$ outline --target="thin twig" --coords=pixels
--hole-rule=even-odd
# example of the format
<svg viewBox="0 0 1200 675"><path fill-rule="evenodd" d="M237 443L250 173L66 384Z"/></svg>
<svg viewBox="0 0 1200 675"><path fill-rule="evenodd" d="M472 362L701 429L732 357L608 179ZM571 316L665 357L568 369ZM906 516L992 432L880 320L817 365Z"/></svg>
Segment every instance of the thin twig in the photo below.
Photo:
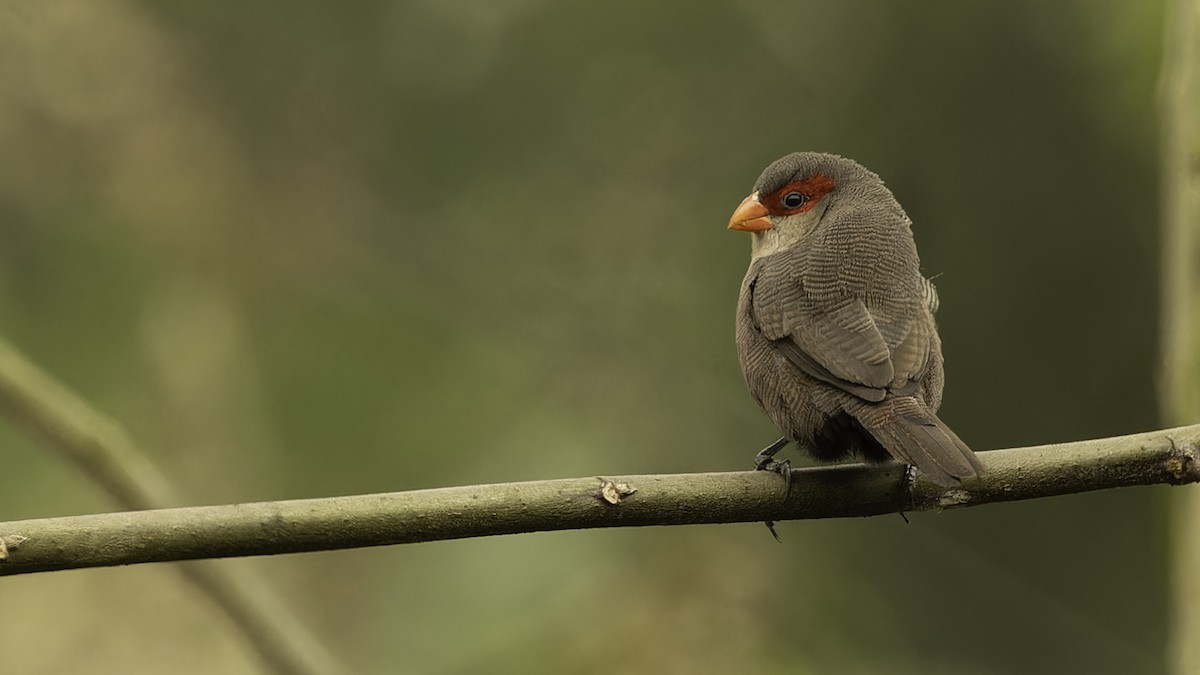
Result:
<svg viewBox="0 0 1200 675"><path fill-rule="evenodd" d="M1160 89L1160 139L1162 218L1162 358L1159 379L1162 416L1170 425L1197 422L1200 411L1200 353L1197 340L1200 328L1197 300L1200 289L1200 148L1200 0L1174 0L1167 5ZM1168 639L1169 668L1179 675L1200 673L1200 576L1195 572L1200 564L1200 495L1189 490L1174 498L1171 522L1171 632Z"/></svg>
<svg viewBox="0 0 1200 675"><path fill-rule="evenodd" d="M13 347L0 339L0 414L62 455L92 479L123 509L155 509L181 503L168 481L135 446L123 429L33 364ZM197 564L180 566L182 576L221 609L237 633L257 652L270 671L279 675L331 675L343 671L284 607L257 585L223 567ZM0 568L6 551L10 560L25 545L19 536L0 538Z"/></svg>
<svg viewBox="0 0 1200 675"><path fill-rule="evenodd" d="M749 522L878 515L903 511L930 511L1139 485L1200 483L1200 425L1114 438L987 452L981 456L989 473L950 490L920 479L907 490L902 466L847 465L794 471L790 495L785 499L782 478L766 471L580 478L455 487L383 494L116 513L0 523L0 538L8 542L8 556L0 565L0 575L138 563L316 551L529 532L604 527Z"/></svg>

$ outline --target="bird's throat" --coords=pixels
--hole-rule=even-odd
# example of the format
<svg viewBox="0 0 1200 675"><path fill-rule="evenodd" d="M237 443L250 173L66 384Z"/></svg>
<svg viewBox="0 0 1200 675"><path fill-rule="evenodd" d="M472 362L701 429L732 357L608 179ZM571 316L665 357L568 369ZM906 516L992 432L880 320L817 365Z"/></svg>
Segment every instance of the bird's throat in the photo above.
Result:
<svg viewBox="0 0 1200 675"><path fill-rule="evenodd" d="M808 228L792 227L776 227L771 229L753 233L751 237L752 249L752 261L792 248L805 238L808 233Z"/></svg>

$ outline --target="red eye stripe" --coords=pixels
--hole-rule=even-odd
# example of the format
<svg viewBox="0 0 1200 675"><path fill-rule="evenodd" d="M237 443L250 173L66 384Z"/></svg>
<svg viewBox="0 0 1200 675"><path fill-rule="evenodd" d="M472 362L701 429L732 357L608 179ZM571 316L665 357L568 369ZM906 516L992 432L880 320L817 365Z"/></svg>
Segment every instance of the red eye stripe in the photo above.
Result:
<svg viewBox="0 0 1200 675"><path fill-rule="evenodd" d="M819 173L807 178L794 181L762 198L761 202L772 215L781 216L792 215L810 210L827 194L834 188L834 181L824 174ZM783 203L786 196L793 192L797 192L805 196L804 202L797 207L789 208Z"/></svg>

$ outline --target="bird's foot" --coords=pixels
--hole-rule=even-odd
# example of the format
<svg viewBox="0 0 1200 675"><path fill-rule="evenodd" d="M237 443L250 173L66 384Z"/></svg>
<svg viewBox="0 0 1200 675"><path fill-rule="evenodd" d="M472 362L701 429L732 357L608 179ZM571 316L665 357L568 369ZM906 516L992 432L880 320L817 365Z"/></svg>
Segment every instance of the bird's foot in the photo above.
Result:
<svg viewBox="0 0 1200 675"><path fill-rule="evenodd" d="M791 440L786 437L781 437L759 452L754 459L755 470L768 471L779 473L785 480L785 499L790 495L791 485L791 466L789 460L775 460L773 456L786 446Z"/></svg>
<svg viewBox="0 0 1200 675"><path fill-rule="evenodd" d="M761 453L754 458L754 465L756 470L767 471L780 472L780 467L785 465L790 466L790 460L776 460L772 457Z"/></svg>
<svg viewBox="0 0 1200 675"><path fill-rule="evenodd" d="M914 491L917 474L917 470L915 466L911 464L904 464L904 470L901 483L903 489L908 496L910 507L915 509L915 496ZM901 510L899 514L907 525L909 520L906 514Z"/></svg>
<svg viewBox="0 0 1200 675"><path fill-rule="evenodd" d="M781 475L785 481L785 499L790 496L792 471L790 460L776 460L768 458L761 462L756 458L755 466L756 470L773 472Z"/></svg>
<svg viewBox="0 0 1200 675"><path fill-rule="evenodd" d="M782 437L760 451L755 457L754 462L756 470L762 470L779 471L778 466L782 462L776 462L773 456L786 446L791 441L786 437Z"/></svg>
<svg viewBox="0 0 1200 675"><path fill-rule="evenodd" d="M754 459L755 470L776 472L780 474L785 480L785 490L784 499L786 500L790 494L791 488L791 465L789 460L775 460L773 456L790 442L788 438L784 437L777 440L759 452ZM764 523L776 541L783 543L774 526L774 521L769 520Z"/></svg>

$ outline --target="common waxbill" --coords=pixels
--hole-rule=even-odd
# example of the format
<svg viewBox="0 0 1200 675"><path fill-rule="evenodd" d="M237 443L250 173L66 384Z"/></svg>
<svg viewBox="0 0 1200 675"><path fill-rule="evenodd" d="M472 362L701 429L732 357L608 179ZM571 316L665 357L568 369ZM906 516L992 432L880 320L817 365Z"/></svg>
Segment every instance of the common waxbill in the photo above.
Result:
<svg viewBox="0 0 1200 675"><path fill-rule="evenodd" d="M752 233L752 260L741 289L736 316L736 347L746 383L758 405L785 435L758 455L755 466L787 473L787 462L776 462L772 455L793 440L821 460L836 460L855 454L874 464L894 457L944 487L984 472L973 451L934 414L941 401L944 381L940 340L932 317L938 303L934 286L922 275L908 217L879 177L852 160L829 154L806 152L787 155L768 166L731 218L728 228Z"/></svg>

